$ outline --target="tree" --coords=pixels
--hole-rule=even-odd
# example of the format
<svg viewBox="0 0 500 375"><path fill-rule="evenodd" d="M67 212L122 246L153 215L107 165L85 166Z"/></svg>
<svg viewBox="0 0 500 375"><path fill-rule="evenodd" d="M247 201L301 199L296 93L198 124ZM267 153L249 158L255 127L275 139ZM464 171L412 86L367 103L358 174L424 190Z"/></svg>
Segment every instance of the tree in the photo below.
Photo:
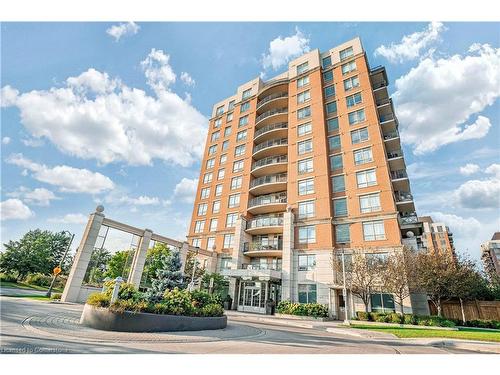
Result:
<svg viewBox="0 0 500 375"><path fill-rule="evenodd" d="M146 285L151 285L152 281L156 274L157 270L161 269L162 265L162 256L167 256L170 254L170 250L168 246L164 243L156 242L152 248L148 249L146 257L145 266L143 273L143 277Z"/></svg>
<svg viewBox="0 0 500 375"><path fill-rule="evenodd" d="M130 270L130 266L134 255L134 250L124 250L122 251L118 251L111 257L107 263L106 268L107 268L104 276L109 278L114 279L120 276L125 277Z"/></svg>
<svg viewBox="0 0 500 375"><path fill-rule="evenodd" d="M28 231L19 241L10 241L4 245L6 250L0 255L0 271L11 273L17 273L17 280L22 280L30 273L34 273L51 274L62 258L69 244L71 237L65 232L58 232L54 233L47 230L43 231L39 229Z"/></svg>
<svg viewBox="0 0 500 375"><path fill-rule="evenodd" d="M196 253L194 252L188 252L186 259L186 264L184 270L184 275L185 279L190 281L191 282L194 264L196 257ZM196 266L194 277L193 282L194 280L194 284L198 284L198 283L203 276L205 272L205 271L200 265L199 261L197 261Z"/></svg>
<svg viewBox="0 0 500 375"><path fill-rule="evenodd" d="M410 296L409 280L412 278L412 273L413 261L415 254L411 248L404 246L401 251L395 252L389 255L382 267L382 271L380 275L381 282L385 291L393 294L400 307L400 314L404 316L404 307L403 303L406 298Z"/></svg>
<svg viewBox="0 0 500 375"><path fill-rule="evenodd" d="M106 271L106 265L110 260L112 256L108 250L104 248L94 249L91 255L84 279L86 283L94 285L99 285L105 277L104 274Z"/></svg>
<svg viewBox="0 0 500 375"><path fill-rule="evenodd" d="M205 273L202 278L201 283L201 289L209 291L210 287L210 279L214 279L213 284L212 293L220 295L221 297L225 297L224 295L227 289L228 282L223 278L225 277L218 273Z"/></svg>
<svg viewBox="0 0 500 375"><path fill-rule="evenodd" d="M179 250L172 250L169 255L162 255L161 260L161 267L156 272L156 276L152 282L152 286L148 292L148 299L151 301L157 301L161 299L166 290L177 288L183 288L184 286L183 275L181 269L182 265L181 262Z"/></svg>

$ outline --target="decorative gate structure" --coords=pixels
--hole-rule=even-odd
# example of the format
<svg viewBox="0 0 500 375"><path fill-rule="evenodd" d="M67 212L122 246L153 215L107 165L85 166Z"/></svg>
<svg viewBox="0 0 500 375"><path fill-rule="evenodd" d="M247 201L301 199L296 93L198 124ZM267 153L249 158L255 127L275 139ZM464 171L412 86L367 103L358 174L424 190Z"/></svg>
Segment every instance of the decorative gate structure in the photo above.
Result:
<svg viewBox="0 0 500 375"><path fill-rule="evenodd" d="M109 228L127 233L132 236L129 253L131 259L127 256L126 265L128 270L125 276L128 282L139 287L144 269L147 252L150 247L150 243L160 242L179 250L183 269L189 252L195 252L197 257L205 258L205 269L209 272L215 272L217 263L217 253L191 246L185 241L179 241L154 233L149 229L142 229L107 218L103 215L104 207L99 204L94 213L90 214L82 239L75 255L73 264L61 298L62 302L84 302L90 293L101 290L99 288L83 285L93 252L102 250L108 234Z"/></svg>

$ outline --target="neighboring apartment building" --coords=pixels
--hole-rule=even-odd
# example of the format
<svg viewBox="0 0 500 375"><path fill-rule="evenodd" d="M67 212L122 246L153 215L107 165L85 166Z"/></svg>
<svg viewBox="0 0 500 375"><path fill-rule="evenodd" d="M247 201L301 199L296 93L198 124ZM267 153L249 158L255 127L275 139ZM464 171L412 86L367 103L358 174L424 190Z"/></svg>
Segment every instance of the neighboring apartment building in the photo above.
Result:
<svg viewBox="0 0 500 375"><path fill-rule="evenodd" d="M438 252L442 254L449 254L456 258L456 256L453 238L453 234L445 223L438 222L434 222L430 216L419 217L419 221L423 223L423 232L422 237L423 249L424 249L430 252Z"/></svg>
<svg viewBox="0 0 500 375"><path fill-rule="evenodd" d="M387 89L388 81L384 67L370 68L361 41L357 38L325 52L314 50L290 62L287 71L265 82L256 78L238 87L236 94L215 104L211 118L188 239L192 245L216 251L219 255L218 271L229 278L233 307L243 311L264 312L267 299L322 303L328 305L334 316L342 318L345 304L342 295L341 278L332 271L332 259L344 251L349 255L350 249L364 247L369 256L381 257L401 248L403 242L418 247L417 239L422 235L422 225L418 222L398 131L398 121ZM371 305L374 310L394 309L392 295L374 294ZM350 311L363 309L352 296L348 296ZM409 298L406 310L411 311Z"/></svg>
<svg viewBox="0 0 500 375"><path fill-rule="evenodd" d="M500 276L500 232L495 232L490 241L481 244L481 258L483 262L485 272L491 278L495 276Z"/></svg>

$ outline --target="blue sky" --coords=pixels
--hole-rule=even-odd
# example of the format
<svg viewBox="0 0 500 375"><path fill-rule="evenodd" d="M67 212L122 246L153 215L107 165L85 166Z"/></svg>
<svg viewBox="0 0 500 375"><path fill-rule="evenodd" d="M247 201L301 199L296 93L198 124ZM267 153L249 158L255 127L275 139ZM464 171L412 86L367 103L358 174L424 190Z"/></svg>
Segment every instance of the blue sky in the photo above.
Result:
<svg viewBox="0 0 500 375"><path fill-rule="evenodd" d="M357 36L361 38L371 66L385 65L399 118L407 164L418 213L429 214L447 223L455 234L457 249L478 258L479 245L500 228L500 140L499 117L500 74L499 25L491 23L278 23L1 23L2 146L1 159L2 242L18 238L29 229L69 230L76 233L75 245L79 243L85 217L101 202L108 217L180 239L186 235L207 124L213 103L233 94L237 86L261 74L270 77L283 71L287 61L309 49L326 50ZM263 66L264 56L275 62L276 69Z"/></svg>

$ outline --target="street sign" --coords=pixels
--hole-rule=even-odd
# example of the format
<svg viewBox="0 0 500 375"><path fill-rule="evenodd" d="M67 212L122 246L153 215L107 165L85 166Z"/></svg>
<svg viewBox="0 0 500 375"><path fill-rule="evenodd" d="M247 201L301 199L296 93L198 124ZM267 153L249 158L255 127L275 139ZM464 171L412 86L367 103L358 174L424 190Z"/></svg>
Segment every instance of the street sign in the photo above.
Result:
<svg viewBox="0 0 500 375"><path fill-rule="evenodd" d="M213 288L214 282L214 278L210 278L209 285L210 288Z"/></svg>
<svg viewBox="0 0 500 375"><path fill-rule="evenodd" d="M60 267L55 267L53 270L54 275L56 275L60 274L62 270L61 269Z"/></svg>

